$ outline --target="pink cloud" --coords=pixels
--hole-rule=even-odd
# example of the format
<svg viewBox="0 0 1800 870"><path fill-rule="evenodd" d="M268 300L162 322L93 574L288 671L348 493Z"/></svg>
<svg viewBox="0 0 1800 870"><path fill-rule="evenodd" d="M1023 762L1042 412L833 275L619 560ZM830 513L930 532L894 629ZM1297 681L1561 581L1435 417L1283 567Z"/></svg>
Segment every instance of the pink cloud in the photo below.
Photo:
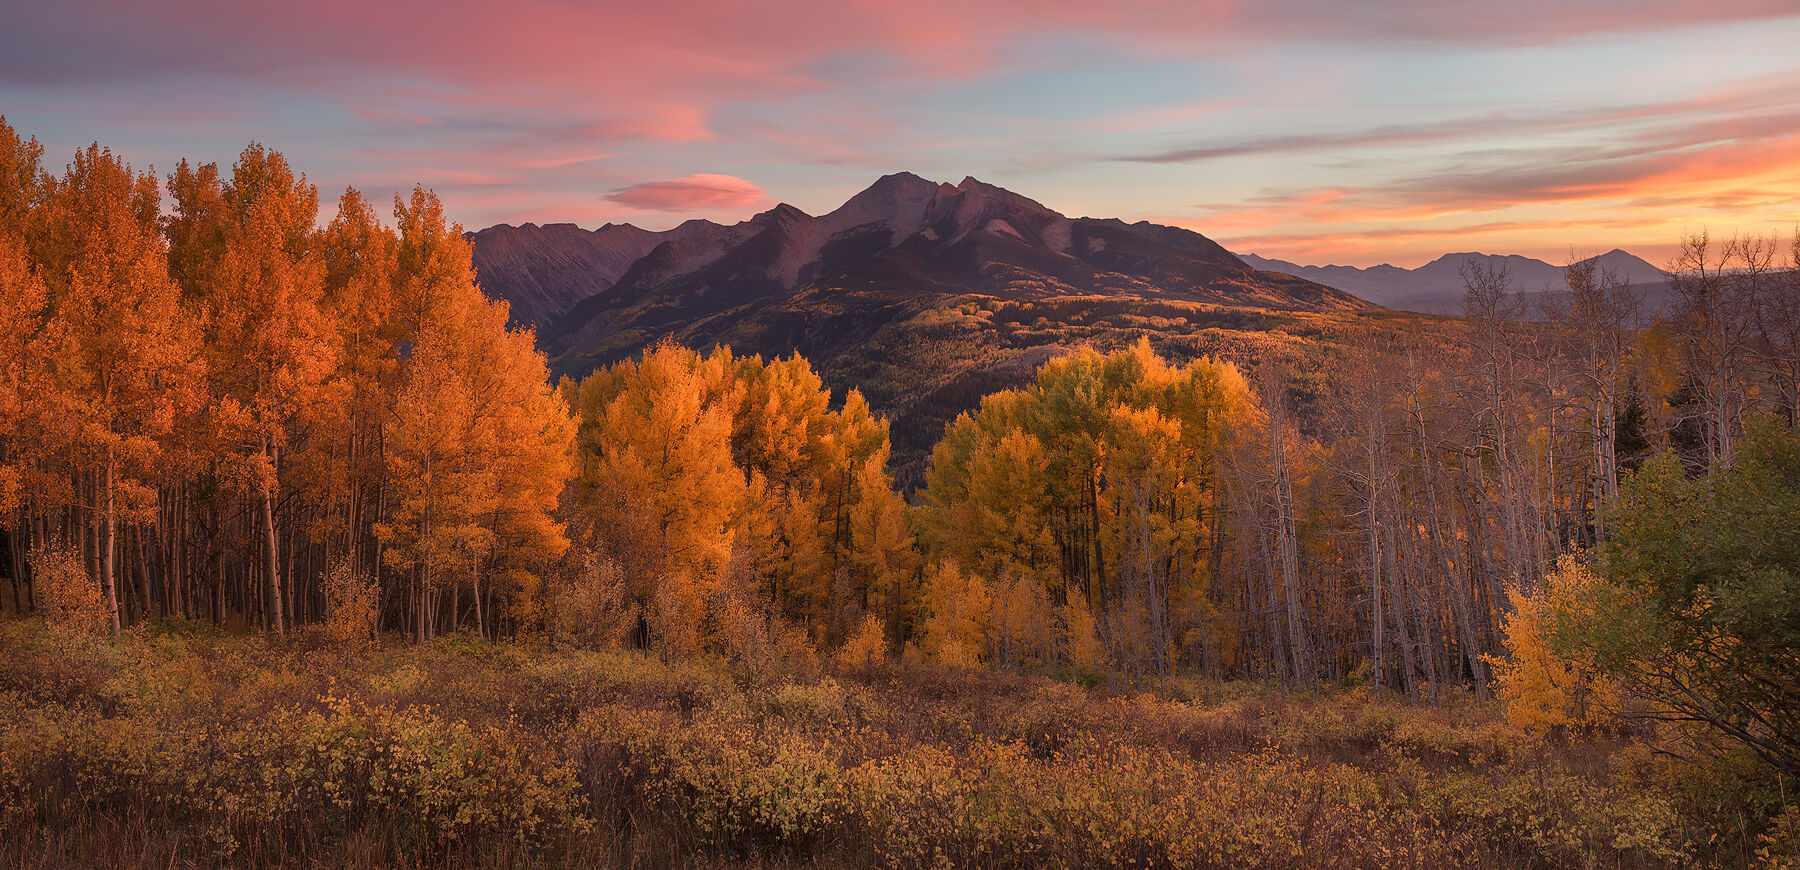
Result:
<svg viewBox="0 0 1800 870"><path fill-rule="evenodd" d="M701 211L745 208L765 199L766 191L748 181L728 175L698 174L678 179L638 184L612 192L604 197L608 201L639 209L661 211Z"/></svg>
<svg viewBox="0 0 1800 870"><path fill-rule="evenodd" d="M810 93L845 85L818 66L829 57L882 56L879 76L901 81L963 80L996 70L1010 38L1073 32L1184 56L1199 48L1244 38L1540 43L1577 36L1794 14L1790 0L1637 0L1529 0L1500 4L1446 4L1432 0L1408 0L1374 5L1318 0L1243 3L1236 0L1009 0L981 5L952 0L801 0L780 4L744 4L694 0L641 4L444 0L434 3L321 0L302 5L179 0L149 6L115 0L70 0L33 9L21 23L24 36L0 60L0 78L68 82L134 78L165 73L252 78L374 101L428 99L441 105L538 111L596 119L613 136L687 141L709 137L705 117L724 102ZM417 123L427 116L418 106L382 106L374 111Z"/></svg>
<svg viewBox="0 0 1800 870"><path fill-rule="evenodd" d="M478 224L493 220L611 220L627 209L664 212L741 210L767 199L761 187L733 176L708 174L635 185L702 165L734 172L746 165L868 166L872 175L963 151L1028 155L1099 127L1087 119L1022 117L1018 128L966 125L971 139L948 144L928 114L893 110L894 94L928 94L924 109L954 102L957 83L1079 60L1053 52L1026 62L1013 53L1035 37L1104 43L1132 54L1187 59L1254 42L1497 44L1537 44L1797 14L1792 0L1529 0L1483 4L1414 0L1361 4L1330 0L1007 0L975 5L962 0L793 0L776 5L677 0L640 4L523 0L316 0L307 4L240 3L233 0L66 0L23 5L0 31L0 83L15 111L29 98L41 113L85 112L115 126L141 112L151 145L176 138L169 122L208 112L254 112L240 124L210 123L224 143L215 153L186 155L227 161L248 137L272 142L321 179L358 179L377 197L422 182L438 186L455 212ZM1580 132L1673 113L1698 140L1656 143L1658 154L1562 155L1510 162L1476 154L1468 168L1423 162L1384 190L1369 175L1278 202L1245 201L1202 212L1201 231L1252 236L1298 226L1328 235L1352 225L1431 220L1517 205L1634 202L1637 207L1689 212L1761 190L1764 204L1788 202L1800 144L1780 138L1792 130L1791 83L1777 82L1760 104L1646 106L1483 113L1322 133L1206 123L1209 116L1255 103L1263 95L1196 96L1175 106L1123 104L1105 130L1146 134L1104 150L1131 152L1135 171L1218 158L1311 158L1315 155L1487 142L1506 134ZM70 140L107 139L113 128L88 122ZM339 130L357 145L331 154L329 137ZM1193 130L1197 141L1169 139L1170 127ZM719 155L754 148L742 162ZM161 166L178 154L149 154Z"/></svg>

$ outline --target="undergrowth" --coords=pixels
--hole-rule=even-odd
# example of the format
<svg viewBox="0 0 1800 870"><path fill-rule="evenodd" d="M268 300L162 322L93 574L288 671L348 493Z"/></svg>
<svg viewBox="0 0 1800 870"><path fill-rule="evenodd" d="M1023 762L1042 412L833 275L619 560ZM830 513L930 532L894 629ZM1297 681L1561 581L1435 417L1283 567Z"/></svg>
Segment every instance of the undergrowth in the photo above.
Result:
<svg viewBox="0 0 1800 870"><path fill-rule="evenodd" d="M1797 846L1775 784L1729 759L1703 767L1656 755L1622 735L1545 742L1506 726L1493 708L1462 698L1429 710L1365 687L1292 692L1261 686L1184 681L1084 688L1043 678L904 665L751 677L713 659L669 664L634 653L596 653L450 637L423 647L396 646L347 656L317 633L274 641L174 623L76 647L52 642L35 622L9 621L0 629L0 862L13 867L373 866L671 866L1570 867L1778 866Z"/></svg>

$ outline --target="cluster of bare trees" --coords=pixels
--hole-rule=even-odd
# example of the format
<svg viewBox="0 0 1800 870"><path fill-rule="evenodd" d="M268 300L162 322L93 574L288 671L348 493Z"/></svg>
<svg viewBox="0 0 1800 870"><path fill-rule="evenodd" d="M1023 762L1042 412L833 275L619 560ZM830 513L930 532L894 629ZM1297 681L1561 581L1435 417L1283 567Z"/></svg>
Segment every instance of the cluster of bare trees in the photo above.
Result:
<svg viewBox="0 0 1800 870"><path fill-rule="evenodd" d="M1347 348L1332 362L1310 426L1292 422L1282 389L1263 390L1268 425L1240 452L1232 485L1237 537L1226 542L1226 574L1212 588L1223 612L1231 613L1239 656L1205 663L1206 669L1293 680L1344 676L1362 666L1371 680L1429 700L1448 684L1488 685L1485 656L1496 655L1510 588L1531 592L1561 554L1590 547L1607 535L1598 508L1618 493L1620 477L1663 446L1674 450L1694 473L1730 463L1748 418L1764 414L1795 422L1800 388L1800 238L1738 237L1721 244L1703 234L1686 238L1668 273L1669 309L1647 310L1643 290L1587 261L1568 268L1566 293L1547 295L1534 313L1504 271L1480 267L1465 270L1465 318L1399 338L1379 338Z"/></svg>

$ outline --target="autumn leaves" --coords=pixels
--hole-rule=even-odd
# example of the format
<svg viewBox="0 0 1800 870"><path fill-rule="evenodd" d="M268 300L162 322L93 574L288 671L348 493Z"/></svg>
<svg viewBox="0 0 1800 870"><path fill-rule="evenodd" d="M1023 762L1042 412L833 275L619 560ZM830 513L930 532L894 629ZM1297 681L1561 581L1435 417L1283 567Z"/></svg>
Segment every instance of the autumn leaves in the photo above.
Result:
<svg viewBox="0 0 1800 870"><path fill-rule="evenodd" d="M874 616L893 632L903 629L917 557L904 505L886 472L888 429L854 390L832 411L829 393L804 359L737 358L726 348L704 354L663 343L628 361L561 388L578 413L581 468L572 491L576 534L623 569L626 604L642 617L634 641L678 655L713 648L748 656L745 621L763 620L751 634L776 643L784 631L799 628L816 643L835 648Z"/></svg>
<svg viewBox="0 0 1800 870"><path fill-rule="evenodd" d="M158 180L95 145L79 153L60 178L40 169L41 148L0 124L2 318L6 319L0 389L0 460L16 598L30 545L71 551L102 590L114 632L125 619L171 614L255 622L275 631L321 618L331 605L320 579L332 565L353 573L382 571L384 614L423 638L441 626L491 627L484 602L520 592L568 547L553 511L571 468L572 422L528 333L507 331L505 305L486 299L475 286L467 244L428 191L395 202L396 229L383 226L357 191L346 191L332 223L319 230L317 191L278 154L253 143L226 175L216 165L183 163L166 179L173 206L165 217Z"/></svg>
<svg viewBox="0 0 1800 870"><path fill-rule="evenodd" d="M1208 627L1207 591L1217 527L1217 451L1252 406L1236 370L1207 362L1170 369L1144 345L1107 356L1086 350L1048 365L1032 388L994 395L947 430L919 510L907 506L890 477L888 426L853 389L838 404L807 362L656 345L636 359L552 388L530 332L508 330L506 307L478 291L467 242L429 191L395 199L391 228L356 190L345 191L323 229L317 190L279 154L253 143L230 168L184 162L161 181L94 145L55 178L41 168L41 148L0 126L0 320L0 495L20 610L51 589L28 580L86 576L112 627L169 614L280 630L321 622L349 638L374 624L423 640L453 630L509 635L550 626L566 638L650 648L675 657L709 651L762 660L800 649L839 650L864 663L903 651L958 664L1077 669L1113 664L1165 674Z"/></svg>
<svg viewBox="0 0 1800 870"><path fill-rule="evenodd" d="M920 521L930 550L951 564L936 566L926 585L930 611L922 641L941 657L1076 670L1106 663L1140 673L1167 673L1217 633L1207 600L1220 526L1220 453L1257 414L1244 381L1233 366L1201 360L1182 368L1166 366L1143 342L1106 356L1088 349L1054 360L1040 369L1035 385L986 397L978 411L953 422L934 452ZM951 603L970 596L990 602L977 608Z"/></svg>
<svg viewBox="0 0 1800 870"><path fill-rule="evenodd" d="M505 636L586 619L562 636L650 648L675 657L709 651L762 660L795 649L840 650L863 661L903 652L960 664L1073 671L1108 666L1161 675L1199 659L1197 648L1229 642L1208 598L1220 551L1221 450L1258 412L1235 368L1206 361L1172 369L1143 344L1108 355L1084 350L1049 363L1030 388L993 395L948 428L916 510L901 498L888 471L889 429L854 389L838 404L807 362L656 345L636 359L552 388L530 332L508 330L506 307L478 291L467 242L429 191L395 199L391 227L356 190L345 191L323 229L317 190L279 154L253 143L230 168L184 162L160 182L95 145L54 178L41 169L41 148L0 128L0 277L5 283L0 359L0 487L19 610L30 608L32 562L81 567L100 591L111 626L172 614L281 631L350 614L421 641L457 629ZM27 558L33 548L62 547L62 560Z"/></svg>

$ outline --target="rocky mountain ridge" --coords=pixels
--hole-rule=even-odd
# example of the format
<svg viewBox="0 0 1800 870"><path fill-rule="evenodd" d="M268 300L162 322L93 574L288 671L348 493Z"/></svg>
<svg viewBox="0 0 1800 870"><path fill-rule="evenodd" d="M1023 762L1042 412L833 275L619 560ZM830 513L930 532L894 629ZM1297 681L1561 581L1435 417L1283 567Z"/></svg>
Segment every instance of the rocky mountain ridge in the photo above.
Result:
<svg viewBox="0 0 1800 870"><path fill-rule="evenodd" d="M1345 310L1368 307L1355 297L1283 274L1259 272L1198 232L1140 222L1067 217L1027 197L968 177L953 186L903 172L885 176L838 208L817 218L785 203L732 226L694 220L658 234L626 224L585 231L568 224L497 226L472 233L478 277L487 291L512 303L515 322L535 324L545 348L558 353L635 326L662 327L818 285L909 292L986 292L1011 298L1090 294L1182 299L1271 308Z"/></svg>

